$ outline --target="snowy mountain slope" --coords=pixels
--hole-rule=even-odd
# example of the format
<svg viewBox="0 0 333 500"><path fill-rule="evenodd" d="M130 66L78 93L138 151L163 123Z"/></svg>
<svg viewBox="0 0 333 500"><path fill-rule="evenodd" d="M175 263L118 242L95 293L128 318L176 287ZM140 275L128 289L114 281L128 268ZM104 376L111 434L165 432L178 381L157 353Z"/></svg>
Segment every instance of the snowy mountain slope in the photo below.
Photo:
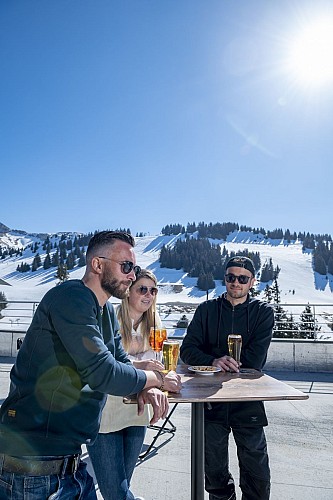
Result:
<svg viewBox="0 0 333 500"><path fill-rule="evenodd" d="M304 309L304 303L333 305L333 276L323 277L314 272L312 268L312 256L310 252L303 252L301 242L292 242L288 245L285 241L268 240L259 235L240 231L229 234L227 241L215 240L210 241L221 245L222 250L224 245L228 251L240 251L246 248L250 251L260 252L262 266L268 258L272 258L274 267L279 266L281 270L279 276L279 283L282 304L300 304L298 313ZM159 262L159 252L163 245L173 246L179 237L183 239L183 234L167 236L163 235L137 237L135 250L137 257L137 262L140 266L149 268L157 275L159 286L158 303L163 304L174 302L197 304L206 299L206 292L200 291L196 286L197 279L189 277L183 270L161 268ZM23 262L31 264L35 255L28 247L21 256L14 256L0 259L0 279L4 280L8 285L0 285L0 291L4 292L9 301L39 301L49 288L54 286L58 280L55 278L56 268L45 270L41 267L35 272L20 273L16 270L17 266ZM11 232L0 236L0 247L5 248L24 248L41 240L35 235L24 235ZM213 298L224 292L225 288L217 280L215 289L209 292L209 298ZM83 275L85 267L70 270L70 279L80 279ZM321 312L325 312L330 320L333 313L333 307L320 308ZM45 253L40 245L38 251L43 262ZM59 241L55 234L50 241ZM266 284L259 284L259 289L263 290ZM75 236L74 232L71 237Z"/></svg>
<svg viewBox="0 0 333 500"><path fill-rule="evenodd" d="M314 272L312 268L312 253L302 251L302 245L299 241L288 244L282 241L264 239L261 235L238 231L229 235L227 241L219 240L210 240L215 243L225 247L229 252L247 249L254 252L259 252L262 264L271 257L274 265L278 265L281 269L279 276L279 284L281 292L281 299L283 303L333 303L333 276L328 274L328 279ZM183 239L184 235L170 236L158 235L140 237L136 238L136 247L137 263L142 267L149 267L156 275L160 284L165 285L169 283L183 285L183 291L176 293L171 291L172 287L161 286L159 298L162 302L175 300L189 302L200 302L206 297L206 293L196 289L196 278L191 278L181 270L161 268L158 260L160 250L163 245L173 246L179 237ZM12 286L5 289L7 297L20 295L20 291L26 288L30 290L29 295L41 297L44 292L56 283L54 267L47 270L40 268L34 272L21 273L16 271L17 266L23 262L31 264L35 255L30 248L24 251L23 256L15 256L0 260L0 278ZM13 233L7 233L0 236L0 246L11 248L23 248L40 240L36 235L21 235ZM76 268L70 272L70 278L81 278L85 268ZM216 289L208 293L211 298L224 291L221 282L216 282ZM38 250L43 262L45 253L40 246ZM265 284L259 284L260 289L264 288ZM32 291L36 286L38 291ZM51 241L57 240L54 236Z"/></svg>

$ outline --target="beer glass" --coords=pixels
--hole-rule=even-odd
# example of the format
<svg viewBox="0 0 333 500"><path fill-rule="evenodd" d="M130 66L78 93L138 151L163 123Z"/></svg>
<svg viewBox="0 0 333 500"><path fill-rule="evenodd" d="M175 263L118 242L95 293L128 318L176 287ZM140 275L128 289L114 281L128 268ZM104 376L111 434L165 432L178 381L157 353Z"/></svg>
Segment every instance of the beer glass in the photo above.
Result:
<svg viewBox="0 0 333 500"><path fill-rule="evenodd" d="M242 336L237 334L232 334L228 335L228 344L229 354L238 364L240 363L240 359L242 344Z"/></svg>
<svg viewBox="0 0 333 500"><path fill-rule="evenodd" d="M155 354L155 359L160 361L163 343L167 338L167 332L165 328L161 328L151 327L150 330L149 343L151 347Z"/></svg>
<svg viewBox="0 0 333 500"><path fill-rule="evenodd" d="M165 369L166 370L162 370L167 373L171 370L176 371L177 364L178 362L180 349L180 345L178 341L177 340L173 340L169 339L171 340L165 340L163 343L163 358Z"/></svg>

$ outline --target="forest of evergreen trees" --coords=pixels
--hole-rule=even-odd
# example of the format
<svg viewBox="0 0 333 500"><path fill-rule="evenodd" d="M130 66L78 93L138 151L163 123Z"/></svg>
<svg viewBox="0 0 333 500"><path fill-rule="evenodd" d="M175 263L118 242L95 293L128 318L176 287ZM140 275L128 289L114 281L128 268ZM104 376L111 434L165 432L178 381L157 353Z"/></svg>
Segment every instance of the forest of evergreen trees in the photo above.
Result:
<svg viewBox="0 0 333 500"><path fill-rule="evenodd" d="M165 246L161 248L160 256L159 260L162 267L178 269L182 269L189 274L189 276L198 278L197 284L198 288L205 291L216 287L214 280L221 280L224 285L225 266L228 259L236 254L232 252L229 253L224 245L221 253L220 245L211 244L207 238L191 238L187 237L184 241L178 240L172 248ZM257 252L251 252L246 249L237 255L243 255L251 258L253 260L257 273L261 268L260 254ZM267 269L267 275L270 270Z"/></svg>
<svg viewBox="0 0 333 500"><path fill-rule="evenodd" d="M314 271L322 275L333 274L333 244L331 235L327 234L315 234L307 232L291 233L289 229L283 230L279 228L272 230L265 230L263 227L255 228L231 222L223 223L208 223L200 222L197 224L194 222L188 223L186 227L180 224L169 224L162 228L162 234L169 235L175 235L180 234L190 235L197 231L199 238L207 238L225 240L230 233L236 231L246 231L255 234L260 234L266 238L282 240L288 243L294 242L297 240L302 242L303 252L311 250L313 254L313 267ZM266 269L261 281L266 282ZM269 275L272 276L271 270Z"/></svg>
<svg viewBox="0 0 333 500"><path fill-rule="evenodd" d="M58 243L55 241L53 245L48 235L42 244L37 242L27 247L26 249L30 248L32 253L35 254L31 265L25 262L21 262L17 267L17 271L24 273L30 271L34 272L41 267L48 269L54 267L58 269L60 267L65 267L67 271L72 269L76 266L81 267L85 266L85 252L84 248L88 243L93 233L79 237L75 236L73 240L64 234L61 237ZM39 253L40 245L42 246L43 252L47 252L46 253L43 263Z"/></svg>
<svg viewBox="0 0 333 500"><path fill-rule="evenodd" d="M333 274L333 243L328 241L320 240L322 241L318 241L313 250L313 266L315 271L322 275L327 275L328 273Z"/></svg>
<svg viewBox="0 0 333 500"><path fill-rule="evenodd" d="M271 285L266 285L263 299L269 303L272 303L275 318L274 333L274 338L288 338L311 339L317 339L317 334L321 328L318 324L310 305L307 305L300 315L299 322L295 320L292 313L289 314L281 305L281 296L277 276Z"/></svg>
<svg viewBox="0 0 333 500"><path fill-rule="evenodd" d="M228 259L233 256L236 252L228 252L225 246L212 243L208 238L214 239L225 240L229 233L235 231L251 231L256 234L261 234L268 238L285 240L289 242L297 240L302 241L304 252L313 252L313 269L322 275L333 274L333 242L329 235L317 235L306 233L292 233L288 230L277 229L273 231L266 231L262 228L255 229L233 223L206 224L202 222L198 224L188 223L186 227L179 224L167 225L162 229L162 233L168 235L183 233L186 238L177 241L173 248L163 246L160 253L160 263L162 267L182 269L191 276L197 278L197 286L202 290L206 291L215 288L215 280L220 280L224 284L225 265ZM84 235L71 236L70 234L47 236L44 241L34 243L23 249L4 248L0 247L0 259L13 256L22 257L25 251L33 255L32 263L21 262L17 267L17 272L34 272L38 269L56 268L55 275L59 283L69 278L69 271L75 267L81 267L85 265L85 249L94 233L89 233ZM278 279L280 270L278 266L274 267L272 259L262 263L259 252L252 252L246 249L237 253L251 258L254 262L258 281L266 284L262 298L273 305L276 320L274 337L287 338L302 338L315 339L320 329L309 304L297 320L281 306ZM6 296L0 294L0 311L6 307ZM129 228L125 229L120 228L116 230L131 232ZM190 237L194 232L199 232L194 239ZM138 237L145 233L137 233ZM45 254L43 260L40 254ZM253 289L252 294L257 294Z"/></svg>
<svg viewBox="0 0 333 500"><path fill-rule="evenodd" d="M56 268L56 272L55 277L61 282L69 277L69 271L77 267L81 267L85 266L85 250L91 238L97 231L72 237L66 233L59 235L47 236L43 242L36 242L29 245L23 249L5 249L0 247L0 259L5 259L6 257L19 256L23 256L23 252L30 250L34 257L32 263L22 262L18 265L16 270L21 273L34 272L41 268L45 269ZM130 228L117 228L116 231L130 232ZM39 253L46 253L43 261ZM55 240L52 244L51 240Z"/></svg>
<svg viewBox="0 0 333 500"><path fill-rule="evenodd" d="M255 228L232 222L215 223L193 222L185 226L180 224L169 224L162 228L162 234L169 235L185 234L185 242L178 241L174 249L162 248L160 259L161 266L178 269L182 268L191 275L198 278L198 287L204 291L215 287L214 280L223 280L224 272L223 264L226 260L225 249L221 253L218 245L210 244L208 238L226 241L228 234L237 231L245 231L260 234L266 238L283 240L287 242L301 241L304 252L312 251L313 257L313 270L322 275L333 274L333 244L331 236L327 234L315 234L307 232L291 233L289 229L283 230L279 228L272 230L267 230L262 227ZM47 270L52 267L65 266L67 270L85 265L85 248L93 234L92 232L71 238L67 233L52 238L61 241L52 243L48 235L42 244L36 243L30 245L34 258L32 263L21 262L17 267L17 271L24 273L29 271L33 272L42 267ZM259 280L265 283L274 279L280 271L278 267L274 268L271 260L262 264ZM23 249L17 249L0 246L0 259L14 256L19 257L23 255ZM38 251L40 244L46 255L43 262ZM197 231L197 239L186 238ZM254 259L258 259L258 273L260 270L260 256L256 257L254 253ZM120 228L115 230L131 232L129 228ZM136 236L143 236L147 233L139 232Z"/></svg>
<svg viewBox="0 0 333 500"><path fill-rule="evenodd" d="M316 245L316 242L324 241L331 242L332 238L331 235L325 234L315 234L307 232L291 233L289 229L284 230L280 228L277 228L273 230L267 230L262 227L257 228L232 222L214 223L208 223L200 222L197 224L193 222L191 223L187 223L186 227L179 223L173 224L169 224L162 228L161 233L167 235L188 234L192 234L198 230L198 237L203 237L215 239L225 239L230 233L235 231L250 232L254 234L260 234L266 238L273 239L283 240L289 243L297 240L303 242L303 249L314 249Z"/></svg>

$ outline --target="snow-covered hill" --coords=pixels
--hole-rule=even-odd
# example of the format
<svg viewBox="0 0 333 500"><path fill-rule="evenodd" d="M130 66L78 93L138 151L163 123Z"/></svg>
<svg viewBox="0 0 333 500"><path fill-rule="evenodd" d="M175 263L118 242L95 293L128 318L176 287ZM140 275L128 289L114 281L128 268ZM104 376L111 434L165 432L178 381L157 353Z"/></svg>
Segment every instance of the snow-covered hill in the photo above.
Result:
<svg viewBox="0 0 333 500"><path fill-rule="evenodd" d="M313 271L311 252L302 252L302 245L299 241L288 244L284 241L270 240L248 232L238 232L230 233L226 241L218 240L210 240L225 247L229 252L247 249L254 252L259 252L262 264L271 257L275 268L277 264L281 270L279 276L279 283L282 304L312 304L333 305L333 276L324 277ZM155 273L158 279L160 286L158 302L164 304L175 302L198 304L206 299L206 293L197 289L196 285L197 279L189 277L181 270L161 268L159 262L159 252L163 245L173 246L178 238L184 238L183 234L169 236L161 235L140 237L136 238L136 247L137 263L142 267L147 267ZM22 256L14 256L0 259L0 279L9 284L0 286L0 291L4 292L8 300L26 300L39 301L47 290L56 284L55 271L54 267L47 270L40 268L34 272L21 273L16 271L17 266L23 262L32 263L34 256L30 248L25 250ZM21 234L12 232L0 235L0 246L10 248L25 248L32 243L42 240L36 235ZM215 289L209 292L209 298L213 298L226 291L219 280ZM70 270L70 278L82 278L84 271L84 267ZM43 262L45 254L40 246L38 251ZM333 313L333 308L328 307L323 309L329 315ZM263 290L264 284L258 286Z"/></svg>

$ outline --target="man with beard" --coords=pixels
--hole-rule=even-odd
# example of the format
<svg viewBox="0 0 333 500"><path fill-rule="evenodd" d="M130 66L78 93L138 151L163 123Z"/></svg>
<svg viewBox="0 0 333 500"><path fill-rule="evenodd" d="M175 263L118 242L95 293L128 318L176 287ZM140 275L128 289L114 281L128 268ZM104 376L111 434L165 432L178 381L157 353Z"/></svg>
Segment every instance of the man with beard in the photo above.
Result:
<svg viewBox="0 0 333 500"><path fill-rule="evenodd" d="M80 460L81 445L91 443L97 435L100 415L107 393L122 396L138 393L138 413L142 414L145 403L151 403L154 413L151 423L166 417L168 410L167 396L156 388L176 392L180 391L180 377L173 372L166 375L156 371L143 371L134 368L121 344L118 323L112 305L107 301L111 296L123 298L140 268L135 265L134 240L130 234L120 232L105 231L94 234L89 243L86 256L87 266L82 280L70 280L48 291L39 304L11 372L11 382L9 394L1 407L0 418L0 499L28 498L32 500L59 499L96 499L94 484L86 469L86 464Z"/></svg>
<svg viewBox="0 0 333 500"><path fill-rule="evenodd" d="M194 365L210 365L218 367L224 372L239 372L239 365L228 353L228 335L233 333L242 335L242 346L240 364L245 368L262 369L266 361L267 353L271 340L274 321L273 310L268 304L250 297L249 292L255 281L255 268L251 259L241 256L234 256L227 262L225 275L226 291L222 296L199 305L189 326L181 348L181 358L186 363ZM236 496L233 478L229 470L228 449L229 434L231 429L236 443L240 472L240 485L243 500L268 500L270 495L270 473L266 442L263 426L267 426L267 421L263 401L228 403L208 403L205 408L205 486L211 500L235 500Z"/></svg>

